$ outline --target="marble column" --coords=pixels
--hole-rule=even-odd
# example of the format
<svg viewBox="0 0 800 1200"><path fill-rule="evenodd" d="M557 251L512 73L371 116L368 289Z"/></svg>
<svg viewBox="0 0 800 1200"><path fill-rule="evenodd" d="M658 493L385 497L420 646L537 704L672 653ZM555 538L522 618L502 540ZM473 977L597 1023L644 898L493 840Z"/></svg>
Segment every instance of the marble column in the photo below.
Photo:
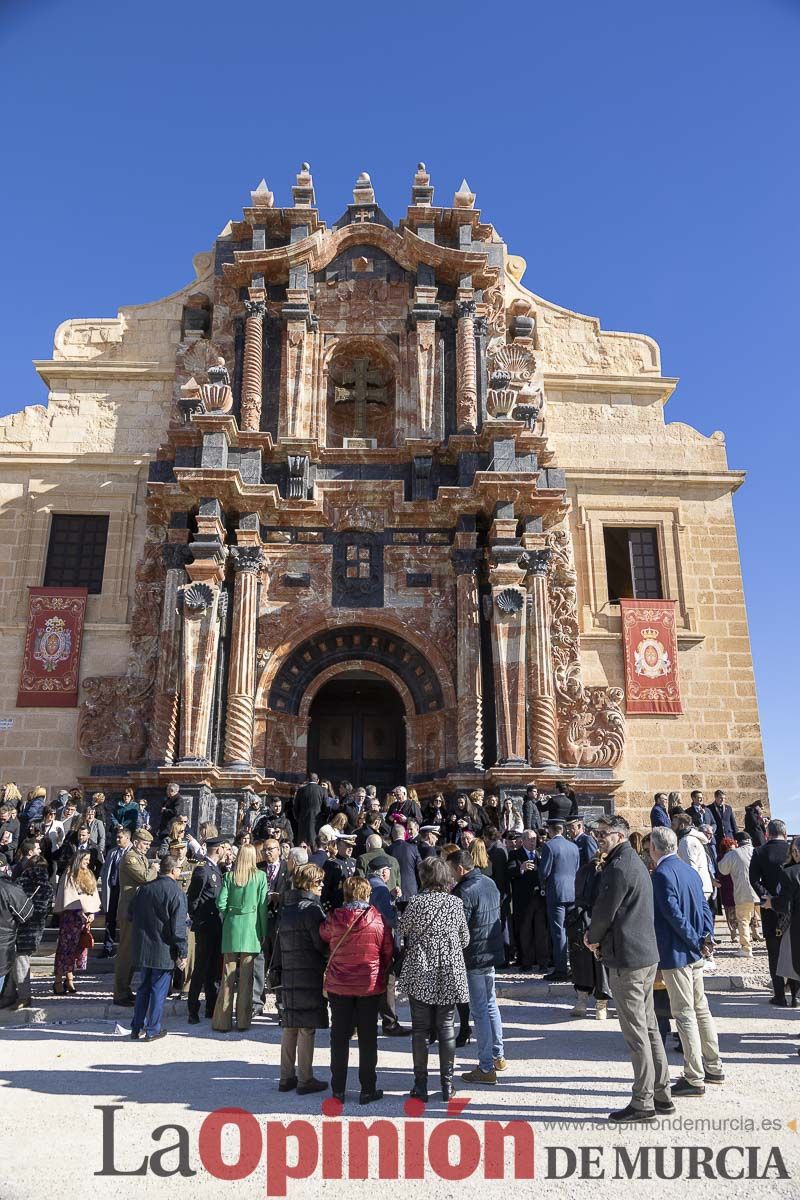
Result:
<svg viewBox="0 0 800 1200"><path fill-rule="evenodd" d="M548 586L548 571L551 554L548 549L536 549L527 552L528 573L527 577L529 610L528 637L528 689L529 733L531 763L536 766L557 767L559 763L557 713L552 664L551 619Z"/></svg>
<svg viewBox="0 0 800 1200"><path fill-rule="evenodd" d="M185 580L184 565L189 554L185 544L165 543L162 549L166 569L164 593L158 647L158 660L154 693L154 707L150 730L148 759L154 765L171 765L175 760L178 750L178 726L181 630L179 606L179 591Z"/></svg>
<svg viewBox="0 0 800 1200"><path fill-rule="evenodd" d="M246 311L244 357L240 412L240 429L259 432L261 419L263 371L263 320L265 313L265 303L262 298L244 300Z"/></svg>
<svg viewBox="0 0 800 1200"><path fill-rule="evenodd" d="M456 404L457 428L459 433L469 433L476 432L478 426L476 357L474 324L476 311L476 302L472 299L457 300L456 309L458 318L457 331L457 389Z"/></svg>
<svg viewBox="0 0 800 1200"><path fill-rule="evenodd" d="M261 548L254 546L238 546L232 548L229 555L235 572L233 615L226 714L224 760L226 767L234 769L248 769L252 766L253 752L253 729L255 689L258 581L263 559Z"/></svg>
<svg viewBox="0 0 800 1200"><path fill-rule="evenodd" d="M219 580L212 583L196 580L179 590L182 613L180 744L180 765L206 765L208 761L209 730L212 710L219 636L218 608L220 597Z"/></svg>
<svg viewBox="0 0 800 1200"><path fill-rule="evenodd" d="M497 733L498 766L524 765L526 761L526 595L524 589L524 571L514 563L501 563L490 570L490 580L492 599L492 613L491 618Z"/></svg>
<svg viewBox="0 0 800 1200"><path fill-rule="evenodd" d="M460 770L483 770L483 713L479 594L476 568L470 562L474 555L464 554L462 563L457 561L457 673L457 743L458 765Z"/></svg>

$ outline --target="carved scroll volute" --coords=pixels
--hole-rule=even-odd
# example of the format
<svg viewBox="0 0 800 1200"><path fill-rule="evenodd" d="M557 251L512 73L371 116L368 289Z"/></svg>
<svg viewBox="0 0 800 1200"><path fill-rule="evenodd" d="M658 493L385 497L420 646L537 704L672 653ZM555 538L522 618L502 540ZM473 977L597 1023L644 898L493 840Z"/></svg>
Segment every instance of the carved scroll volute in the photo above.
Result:
<svg viewBox="0 0 800 1200"><path fill-rule="evenodd" d="M622 704L624 693L621 688L598 686L585 687L582 680L577 603L577 579L569 530L563 527L547 534L547 542L551 555L549 582L553 676L558 712L558 733L561 764L572 766L616 767L620 762L624 751L626 731Z"/></svg>

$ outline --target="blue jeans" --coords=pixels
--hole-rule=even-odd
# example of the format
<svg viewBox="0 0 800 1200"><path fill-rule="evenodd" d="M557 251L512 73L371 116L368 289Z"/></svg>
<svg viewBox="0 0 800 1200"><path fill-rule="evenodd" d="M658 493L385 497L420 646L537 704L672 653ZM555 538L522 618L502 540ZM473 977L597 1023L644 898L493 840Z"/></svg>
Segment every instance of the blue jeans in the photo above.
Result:
<svg viewBox="0 0 800 1200"><path fill-rule="evenodd" d="M568 945L565 927L565 919L567 908L572 906L564 903L554 903L548 900L547 905L548 920L550 931L553 953L554 971L567 974L567 955Z"/></svg>
<svg viewBox="0 0 800 1200"><path fill-rule="evenodd" d="M0 976L0 992L2 992L6 977L6 973L5 975Z"/></svg>
<svg viewBox="0 0 800 1200"><path fill-rule="evenodd" d="M168 995L173 974L173 968L162 970L151 968L146 968L140 971L140 981L137 989L131 1029L135 1032L144 1030L147 1035L153 1035L159 1031L164 1007Z"/></svg>
<svg viewBox="0 0 800 1200"><path fill-rule="evenodd" d="M495 971L493 967L486 970L471 970L467 972L471 1011L474 1023L477 1046L479 1068L484 1071L493 1071L494 1059L504 1058L504 1049L502 1025L495 993Z"/></svg>

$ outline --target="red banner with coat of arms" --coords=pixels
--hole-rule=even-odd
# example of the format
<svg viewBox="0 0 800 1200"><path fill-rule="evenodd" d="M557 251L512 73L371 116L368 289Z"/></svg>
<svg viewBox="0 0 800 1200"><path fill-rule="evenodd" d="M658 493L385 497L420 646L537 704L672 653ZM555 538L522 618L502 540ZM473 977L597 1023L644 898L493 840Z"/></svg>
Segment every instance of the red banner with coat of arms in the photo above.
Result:
<svg viewBox="0 0 800 1200"><path fill-rule="evenodd" d="M87 588L59 588L29 587L29 613L16 707L76 707L78 703L79 666L87 597Z"/></svg>
<svg viewBox="0 0 800 1200"><path fill-rule="evenodd" d="M676 626L676 602L672 600L646 600L620 599L625 673L626 711L630 714L682 714L678 672L678 652Z"/></svg>

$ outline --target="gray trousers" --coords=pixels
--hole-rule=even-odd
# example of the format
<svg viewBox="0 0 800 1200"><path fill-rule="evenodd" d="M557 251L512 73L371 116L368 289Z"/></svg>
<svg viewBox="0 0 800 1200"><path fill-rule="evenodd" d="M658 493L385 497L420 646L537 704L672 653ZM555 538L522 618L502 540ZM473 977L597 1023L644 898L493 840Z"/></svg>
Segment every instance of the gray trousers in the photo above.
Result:
<svg viewBox="0 0 800 1200"><path fill-rule="evenodd" d="M30 956L26 955L16 954L8 973L3 991L3 999L8 1005L20 1002L30 1005L31 999Z"/></svg>
<svg viewBox="0 0 800 1200"><path fill-rule="evenodd" d="M623 1036L631 1054L634 1076L631 1105L637 1109L654 1109L654 1099L665 1102L671 1099L669 1068L663 1044L657 1025L653 1002L653 985L657 971L657 965L640 968L620 968L608 967L609 982Z"/></svg>

